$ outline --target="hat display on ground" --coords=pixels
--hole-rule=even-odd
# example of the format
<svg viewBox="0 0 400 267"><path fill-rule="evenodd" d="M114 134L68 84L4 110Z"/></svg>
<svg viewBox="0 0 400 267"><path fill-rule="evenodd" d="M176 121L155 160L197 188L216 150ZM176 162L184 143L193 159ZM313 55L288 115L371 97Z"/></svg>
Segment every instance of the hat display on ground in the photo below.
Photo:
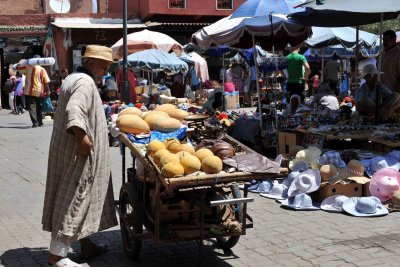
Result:
<svg viewBox="0 0 400 267"><path fill-rule="evenodd" d="M400 177L400 173L397 171L390 168L385 168L377 171L373 175L369 186L370 194L375 197L379 198L383 202L390 200L392 196L395 192L400 190L400 184L399 186Z"/></svg>
<svg viewBox="0 0 400 267"><path fill-rule="evenodd" d="M386 155L384 156L377 156L370 159L366 159L362 160L363 165L364 163L366 174L370 177L372 177L375 172L381 169L386 168L391 168L399 172L400 168L400 164L398 160L394 157L392 156ZM392 154L390 155L394 155L396 154Z"/></svg>
<svg viewBox="0 0 400 267"><path fill-rule="evenodd" d="M345 201L342 206L344 211L354 216L361 217L368 217L383 216L388 214L388 210L384 207L379 199L375 197L371 196L372 197L352 197Z"/></svg>
<svg viewBox="0 0 400 267"><path fill-rule="evenodd" d="M343 179L340 175L339 171L338 170L335 165L329 164L327 165L323 165L320 167L321 183L326 184L324 183L335 184L343 180Z"/></svg>
<svg viewBox="0 0 400 267"><path fill-rule="evenodd" d="M346 167L346 163L341 159L341 157L340 153L332 150L326 152L319 158L318 163L321 165L333 165L338 168L344 168Z"/></svg>
<svg viewBox="0 0 400 267"><path fill-rule="evenodd" d="M293 162L293 164L291 168L291 171L294 172L300 172L304 171L308 169L308 165L305 161L301 160L300 160Z"/></svg>
<svg viewBox="0 0 400 267"><path fill-rule="evenodd" d="M318 162L321 154L321 150L319 148L312 146L309 147L309 148L301 150L297 153L295 159L289 162L289 167L292 171L293 165L294 167L296 163L300 161L305 161L310 167L314 169L319 169Z"/></svg>
<svg viewBox="0 0 400 267"><path fill-rule="evenodd" d="M345 168L339 169L338 170L342 179L344 180L349 178L350 177L364 177L365 168L362 162L358 160L354 160L354 159L347 164Z"/></svg>
<svg viewBox="0 0 400 267"><path fill-rule="evenodd" d="M273 184L270 180L266 180L264 181L260 181L256 184L258 185L251 188L249 186L249 191L255 193L266 193L270 192L271 188L272 188Z"/></svg>
<svg viewBox="0 0 400 267"><path fill-rule="evenodd" d="M302 194L298 194L295 196L282 201L281 206L281 207L285 207L290 208L296 210L319 210L320 208L318 205L314 204L310 196L304 193L300 193Z"/></svg>
<svg viewBox="0 0 400 267"><path fill-rule="evenodd" d="M276 200L282 199L286 199L287 197L287 192L288 188L283 184L281 184L276 181L273 182L273 186L271 189L269 193L260 193L260 196L272 199L278 199Z"/></svg>
<svg viewBox="0 0 400 267"><path fill-rule="evenodd" d="M289 188L291 184L294 180L301 172L299 171L294 171L290 172L286 178L280 183L284 185L288 188Z"/></svg>
<svg viewBox="0 0 400 267"><path fill-rule="evenodd" d="M318 170L306 170L298 175L291 184L288 190L288 196L291 197L301 193L310 193L316 191L319 187L321 183L321 178L320 171Z"/></svg>
<svg viewBox="0 0 400 267"><path fill-rule="evenodd" d="M343 212L343 204L349 197L342 195L332 195L323 200L323 201L320 206L321 210L323 210L331 212Z"/></svg>

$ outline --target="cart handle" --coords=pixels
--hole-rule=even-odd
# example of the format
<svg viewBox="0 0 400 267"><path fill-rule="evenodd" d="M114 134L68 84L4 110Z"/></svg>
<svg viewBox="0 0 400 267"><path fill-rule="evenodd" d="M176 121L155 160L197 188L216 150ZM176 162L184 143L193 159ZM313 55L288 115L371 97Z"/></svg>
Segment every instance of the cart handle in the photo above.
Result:
<svg viewBox="0 0 400 267"><path fill-rule="evenodd" d="M210 206L212 207L222 205L239 204L245 203L254 202L254 199L252 198L237 198L233 199L219 200L214 201L210 201Z"/></svg>

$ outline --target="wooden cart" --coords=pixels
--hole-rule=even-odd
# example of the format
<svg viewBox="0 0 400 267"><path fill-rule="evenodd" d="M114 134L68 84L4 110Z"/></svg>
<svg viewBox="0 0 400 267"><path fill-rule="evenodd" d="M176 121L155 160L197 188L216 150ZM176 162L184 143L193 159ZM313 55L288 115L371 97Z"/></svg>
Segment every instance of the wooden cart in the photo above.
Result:
<svg viewBox="0 0 400 267"><path fill-rule="evenodd" d="M252 228L253 220L247 213L247 203L255 200L247 197L247 185L244 187L243 198L236 182L269 177L273 178L282 177L288 169L281 169L281 174L274 174L238 172L208 175L191 175L175 178L165 178L151 158L145 155L138 146L131 142L125 134L121 133L119 137L121 141L122 169L122 185L119 198L116 202L121 224L121 234L125 252L131 259L136 259L140 252L143 240L151 239L158 243L197 240L199 245L199 253L202 254L202 239L216 238L218 246L225 249L232 248L238 242L240 235L246 235L246 228ZM229 206L234 212L234 217L241 225L241 232L230 232L212 231L214 226L205 220L206 216L213 207ZM199 196L200 201L192 205L185 205L181 203L164 204L161 200L162 196L177 190L190 196ZM254 151L228 136L224 140L236 146L240 146L250 153ZM126 161L125 148L130 149L133 168L126 169ZM138 176L135 167L135 160L144 166L144 175ZM198 223L188 222L188 216L193 216L195 213L199 219ZM164 222L166 217L175 218L174 223ZM207 197L211 193L217 197L210 201Z"/></svg>

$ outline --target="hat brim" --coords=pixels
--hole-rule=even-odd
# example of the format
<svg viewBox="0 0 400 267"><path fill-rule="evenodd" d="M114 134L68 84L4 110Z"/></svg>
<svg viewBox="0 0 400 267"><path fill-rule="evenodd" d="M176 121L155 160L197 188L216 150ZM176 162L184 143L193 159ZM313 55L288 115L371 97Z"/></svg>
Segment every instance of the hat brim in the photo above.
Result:
<svg viewBox="0 0 400 267"><path fill-rule="evenodd" d="M356 210L356 204L359 198L357 197L351 197L343 203L343 210L347 213L354 216L359 217L373 217L384 216L388 214L388 210L381 204L377 204L376 211L375 213L371 214L367 214L361 213Z"/></svg>
<svg viewBox="0 0 400 267"><path fill-rule="evenodd" d="M275 195L268 193L260 193L260 196L263 197L271 199L280 200L284 200L288 198L286 197L285 197L282 195Z"/></svg>
<svg viewBox="0 0 400 267"><path fill-rule="evenodd" d="M294 197L290 197L292 198L285 199L281 204L281 207L292 209L298 211L305 211L320 210L320 208L318 204L312 203L314 205L307 207L297 207L293 206Z"/></svg>
<svg viewBox="0 0 400 267"><path fill-rule="evenodd" d="M303 172L294 179L290 186L288 190L288 197L292 197L300 193L310 193L315 191L319 189L321 182L321 178L319 170L318 170L310 169ZM307 174L314 175L315 177L315 183L311 185L312 186L305 191L299 191L296 186L296 182L302 175L306 175Z"/></svg>
<svg viewBox="0 0 400 267"><path fill-rule="evenodd" d="M343 208L341 207L342 208L333 207L332 205L337 197L343 196L345 195L332 195L323 200L320 206L320 209L325 211L337 213L341 213L343 212Z"/></svg>
<svg viewBox="0 0 400 267"><path fill-rule="evenodd" d="M349 177L346 179L357 182L359 184L365 184L371 181L371 178L370 178L363 176L362 177L352 176L353 177Z"/></svg>

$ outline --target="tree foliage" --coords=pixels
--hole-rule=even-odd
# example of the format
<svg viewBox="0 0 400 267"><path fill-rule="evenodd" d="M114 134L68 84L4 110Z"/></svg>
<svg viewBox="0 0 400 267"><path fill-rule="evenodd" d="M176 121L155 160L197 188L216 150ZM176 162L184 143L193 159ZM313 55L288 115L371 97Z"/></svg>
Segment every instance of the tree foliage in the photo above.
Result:
<svg viewBox="0 0 400 267"><path fill-rule="evenodd" d="M389 30L390 29L395 31L400 31L400 18L397 18L397 19L385 21L383 23L383 31ZM360 29L368 32L376 34L380 34L380 23L373 23L375 24L364 25L360 26Z"/></svg>

